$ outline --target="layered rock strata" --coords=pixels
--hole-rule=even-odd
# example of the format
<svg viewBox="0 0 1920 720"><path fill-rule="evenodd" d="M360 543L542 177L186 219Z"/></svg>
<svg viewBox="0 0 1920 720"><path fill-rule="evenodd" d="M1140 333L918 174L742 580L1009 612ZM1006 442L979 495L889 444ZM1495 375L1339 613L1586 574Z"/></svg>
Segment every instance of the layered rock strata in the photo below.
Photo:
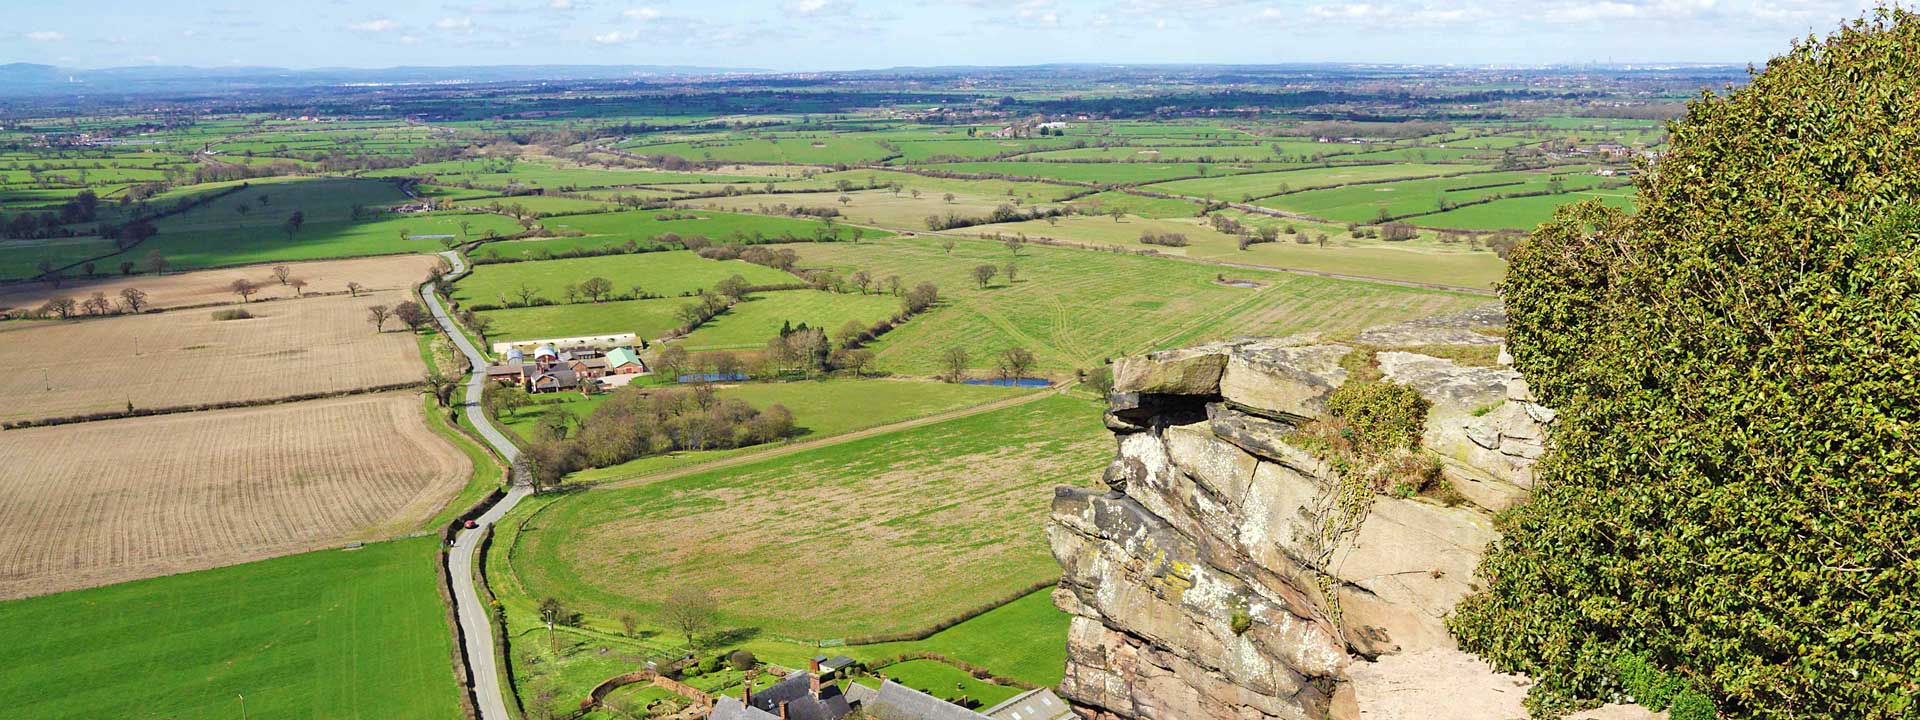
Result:
<svg viewBox="0 0 1920 720"><path fill-rule="evenodd" d="M1116 361L1106 425L1116 434L1117 455L1105 472L1106 491L1060 488L1054 501L1048 537L1064 575L1054 601L1073 616L1062 692L1086 718L1164 720L1317 718L1354 714L1347 682L1353 664L1401 654L1455 651L1442 620L1466 592L1483 548L1495 537L1491 514L1525 497L1554 412L1534 403L1517 371L1490 360L1500 342L1498 309L1483 309L1455 316L1379 328L1338 343L1301 338L1235 340ZM1355 503L1333 462L1308 450L1301 428L1326 415L1326 398L1356 370L1375 368L1381 380L1412 386L1431 402L1422 449L1438 457L1456 494L1439 499L1366 493L1363 521L1328 531Z"/></svg>

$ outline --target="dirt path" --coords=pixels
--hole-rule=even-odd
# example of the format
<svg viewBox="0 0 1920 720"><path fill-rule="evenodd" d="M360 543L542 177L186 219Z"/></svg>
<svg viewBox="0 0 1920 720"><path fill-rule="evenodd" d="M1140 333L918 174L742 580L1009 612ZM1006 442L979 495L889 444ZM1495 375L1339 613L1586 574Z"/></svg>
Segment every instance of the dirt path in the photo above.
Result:
<svg viewBox="0 0 1920 720"><path fill-rule="evenodd" d="M746 454L631 477L592 486L596 488L618 488L654 483L706 471L736 466L769 459L973 415L1031 403L1052 395L1063 394L1072 386L1070 382L1057 388L917 418L818 439L784 445L774 449Z"/></svg>

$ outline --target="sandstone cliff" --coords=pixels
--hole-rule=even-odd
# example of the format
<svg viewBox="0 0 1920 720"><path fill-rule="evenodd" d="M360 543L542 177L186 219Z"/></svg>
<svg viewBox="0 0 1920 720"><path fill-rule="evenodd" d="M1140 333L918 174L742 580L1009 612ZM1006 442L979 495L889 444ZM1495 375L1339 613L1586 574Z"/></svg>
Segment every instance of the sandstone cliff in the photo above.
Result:
<svg viewBox="0 0 1920 720"><path fill-rule="evenodd" d="M1499 702L1493 717L1517 715L1524 679L1497 675L1455 649L1442 620L1470 586L1482 549L1495 537L1491 514L1525 497L1554 412L1533 402L1519 373L1494 359L1502 342L1500 310L1488 309L1376 329L1337 342L1303 338L1237 340L1117 361L1107 421L1119 449L1105 476L1108 492L1062 488L1057 492L1048 533L1064 575L1055 602L1073 616L1063 693L1085 717L1172 720L1397 716L1386 701L1369 708L1373 696L1422 684L1406 673L1381 673L1381 658L1419 658L1414 666L1468 677L1432 677L1428 683L1466 698L1482 691ZM1326 414L1326 398L1358 371L1413 388L1430 402L1421 451L1441 461L1449 492L1397 496L1343 482L1338 464L1309 450L1302 429Z"/></svg>

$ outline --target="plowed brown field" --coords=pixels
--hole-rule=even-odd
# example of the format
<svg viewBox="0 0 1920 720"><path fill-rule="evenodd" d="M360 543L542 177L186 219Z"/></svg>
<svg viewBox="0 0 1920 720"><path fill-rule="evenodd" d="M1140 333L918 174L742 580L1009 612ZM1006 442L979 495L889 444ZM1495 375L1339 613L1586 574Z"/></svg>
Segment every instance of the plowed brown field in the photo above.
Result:
<svg viewBox="0 0 1920 720"><path fill-rule="evenodd" d="M365 309L376 304L392 305L412 297L398 290L357 297L337 296L248 304L253 319L217 321L207 309L70 321L9 321L0 327L0 407L0 420L56 417L122 409L130 402L139 409L274 398L373 387L419 380L425 371L413 336L388 319L387 332L376 334Z"/></svg>
<svg viewBox="0 0 1920 720"><path fill-rule="evenodd" d="M296 297L293 287L282 285L272 273L273 265L252 265L155 276L144 275L86 280L69 280L56 289L41 283L23 283L0 286L0 312L10 308L36 308L51 298L63 296L82 302L98 290L118 304L122 288L133 287L146 292L149 306L157 309L215 303L240 303L240 298L230 290L234 279L249 279L260 286L255 300ZM307 281L306 293L345 293L348 282L356 282L370 290L405 290L422 281L437 261L430 255L398 255L338 260L278 263L289 267L291 277Z"/></svg>
<svg viewBox="0 0 1920 720"><path fill-rule="evenodd" d="M426 427L417 393L386 393L272 406L98 422L0 432L0 538L0 600L208 568L404 533L425 522L465 485L472 467L464 455Z"/></svg>

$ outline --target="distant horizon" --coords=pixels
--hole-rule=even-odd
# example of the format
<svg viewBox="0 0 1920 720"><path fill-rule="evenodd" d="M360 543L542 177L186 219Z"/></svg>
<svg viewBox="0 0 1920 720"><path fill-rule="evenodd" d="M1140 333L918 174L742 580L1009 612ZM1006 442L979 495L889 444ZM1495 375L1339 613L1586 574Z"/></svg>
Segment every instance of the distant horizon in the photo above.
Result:
<svg viewBox="0 0 1920 720"><path fill-rule="evenodd" d="M206 68L263 67L298 69L440 67L668 65L765 69L777 73L838 72L909 67L1028 67L1038 65L1251 65L1350 64L1516 68L1666 65L1756 65L1787 50L1795 39L1824 35L1873 10L1874 0L1379 0L1355 3L1332 0L798 0L454 0L420 5L360 0L329 0L296 6L208 5L182 0L101 0L82 18L54 2L9 9L10 31L0 31L0 59L79 69L167 66Z"/></svg>
<svg viewBox="0 0 1920 720"><path fill-rule="evenodd" d="M0 62L0 67L28 65L75 71L148 70L176 69L209 71L272 70L295 72L356 71L362 72L413 69L449 70L470 69L553 68L611 69L634 68L689 68L736 73L779 75L866 73L892 71L959 70L1007 70L1049 68L1310 68L1314 67L1491 70L1605 69L1610 70L1641 70L1671 68L1725 68L1757 65L1760 61L1678 61L1507 63L1392 62L1382 61L1194 62L1165 61L1154 62L1059 61L1012 64L963 64L907 65L805 69L774 69L761 67L713 65L702 63L483 63L356 65L343 64L303 66L260 64L224 65L170 64L138 65L73 65L23 60Z"/></svg>

